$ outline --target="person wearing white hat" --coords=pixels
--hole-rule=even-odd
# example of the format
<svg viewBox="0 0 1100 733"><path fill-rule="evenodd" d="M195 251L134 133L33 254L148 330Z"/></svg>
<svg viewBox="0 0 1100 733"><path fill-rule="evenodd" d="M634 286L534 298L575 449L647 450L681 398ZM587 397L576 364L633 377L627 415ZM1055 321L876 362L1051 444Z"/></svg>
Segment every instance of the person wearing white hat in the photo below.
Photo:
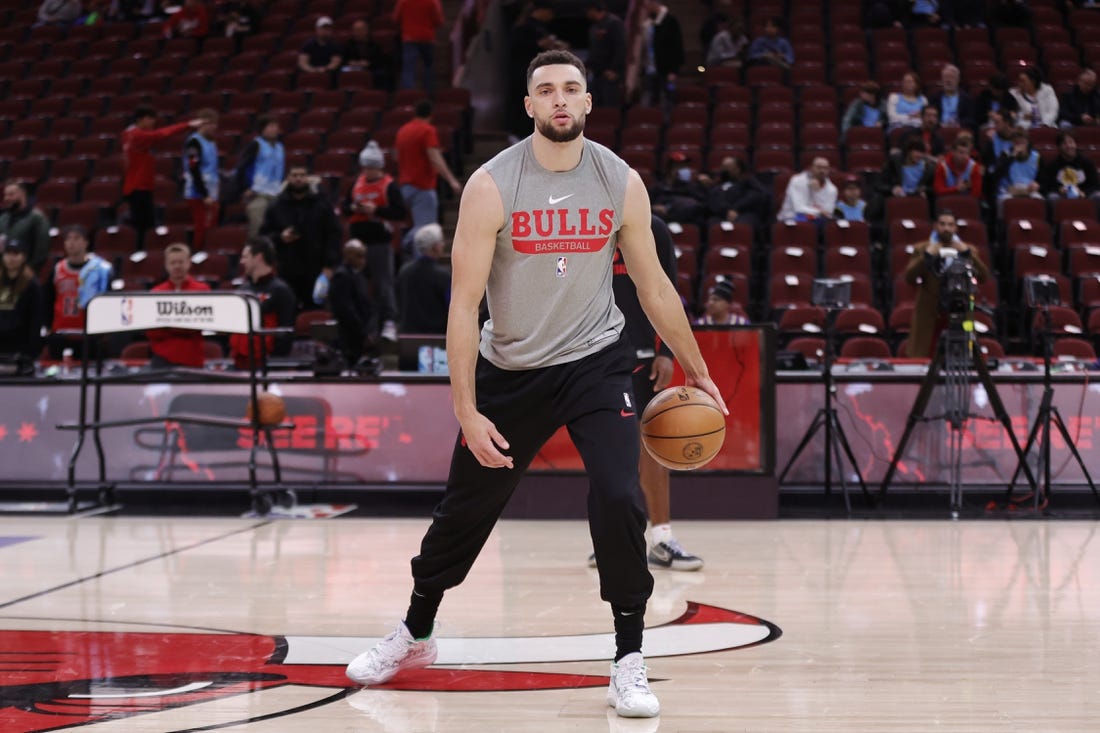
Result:
<svg viewBox="0 0 1100 733"><path fill-rule="evenodd" d="M342 53L339 45L334 40L333 20L327 16L322 16L315 22L315 36L305 43L299 53L298 65L301 70L307 72L333 72L342 66Z"/></svg>
<svg viewBox="0 0 1100 733"><path fill-rule="evenodd" d="M394 231L390 222L403 220L407 214L407 209L399 186L393 177L386 172L384 152L372 139L359 154L360 174L348 195L345 209L349 214L349 235L365 244L368 278L372 285L378 323L372 331L384 340L396 341L397 335L396 322L398 313L395 291L395 268L393 250Z"/></svg>

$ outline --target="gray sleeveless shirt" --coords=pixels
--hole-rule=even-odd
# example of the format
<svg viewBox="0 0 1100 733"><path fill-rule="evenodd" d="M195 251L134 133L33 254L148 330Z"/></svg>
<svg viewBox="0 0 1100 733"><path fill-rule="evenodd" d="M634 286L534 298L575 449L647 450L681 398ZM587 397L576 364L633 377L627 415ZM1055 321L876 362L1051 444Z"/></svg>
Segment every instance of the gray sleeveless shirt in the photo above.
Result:
<svg viewBox="0 0 1100 733"><path fill-rule="evenodd" d="M577 360L615 343L624 325L624 317L615 304L612 289L612 264L625 196L629 167L606 147L585 139L579 166L567 172L549 172L536 161L530 137L506 149L484 165L501 193L505 222L497 234L496 247L487 286L487 300L490 317L482 329L480 353L497 367L512 370L534 369Z"/></svg>

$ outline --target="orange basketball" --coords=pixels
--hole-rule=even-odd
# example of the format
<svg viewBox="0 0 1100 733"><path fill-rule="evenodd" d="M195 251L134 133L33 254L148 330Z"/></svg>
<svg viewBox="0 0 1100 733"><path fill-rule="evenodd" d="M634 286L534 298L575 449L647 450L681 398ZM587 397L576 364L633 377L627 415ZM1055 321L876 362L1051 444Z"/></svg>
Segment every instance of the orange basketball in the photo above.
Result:
<svg viewBox="0 0 1100 733"><path fill-rule="evenodd" d="M705 465L716 456L723 444L726 430L725 415L710 395L696 387L679 386L666 389L656 395L648 404L641 417L642 442L649 454L661 465L674 470L693 470Z"/></svg>
<svg viewBox="0 0 1100 733"><path fill-rule="evenodd" d="M265 391L258 394L259 409L259 423L266 426L277 425L283 422L287 415L285 403L282 397ZM246 410L246 419L253 420L253 402L249 400Z"/></svg>

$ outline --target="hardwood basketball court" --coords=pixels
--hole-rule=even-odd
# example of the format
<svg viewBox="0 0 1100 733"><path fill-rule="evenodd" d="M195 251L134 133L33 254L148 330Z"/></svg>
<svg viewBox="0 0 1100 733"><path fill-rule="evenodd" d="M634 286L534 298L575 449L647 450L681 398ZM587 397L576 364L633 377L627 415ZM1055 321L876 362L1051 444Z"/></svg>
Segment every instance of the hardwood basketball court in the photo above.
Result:
<svg viewBox="0 0 1100 733"><path fill-rule="evenodd" d="M343 663L393 626L403 612L410 588L408 565L428 521L420 519L253 520L181 517L0 518L0 566L4 580L0 609L0 729L7 733L74 728L90 731L293 731L329 732L644 731L699 733L739 731L1093 731L1100 684L1100 541L1093 521L869 521L679 522L681 540L708 561L701 573L655 571L656 589L647 614L647 659L663 713L653 721L618 720L603 701L611 647L609 610L599 599L595 571L587 568L587 527L576 521L503 521L465 584L448 595L440 612L441 664L405 681L414 690L354 689L343 677Z"/></svg>

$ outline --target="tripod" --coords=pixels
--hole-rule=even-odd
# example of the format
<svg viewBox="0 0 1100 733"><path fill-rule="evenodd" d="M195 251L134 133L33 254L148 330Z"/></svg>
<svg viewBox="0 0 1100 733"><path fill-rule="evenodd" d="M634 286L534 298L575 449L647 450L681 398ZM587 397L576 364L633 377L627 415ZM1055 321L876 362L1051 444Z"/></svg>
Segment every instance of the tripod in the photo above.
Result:
<svg viewBox="0 0 1100 733"><path fill-rule="evenodd" d="M1081 470L1095 498L1100 502L1100 495L1072 438L1058 409L1053 403L1053 391L1051 372L1053 331L1049 305L1041 305L1041 310L1044 320L1044 328L1042 332L1044 361L1043 390L1039 408L1021 457L1008 488L1007 496L1011 497L1018 476L1021 470L1027 468L1026 457L1038 438L1039 442L1038 457L1042 472L1040 485L1034 492L1034 509L1039 509L1041 496L1049 502L1051 487L1051 427L1053 423Z"/></svg>
<svg viewBox="0 0 1100 733"><path fill-rule="evenodd" d="M1024 462L1024 453L1013 431L1010 418L991 379L985 360L977 348L973 331L964 329L964 313L951 313L948 328L941 334L935 355L908 416L905 428L880 487L879 498L884 498L912 432L918 421L946 420L951 430L949 447L950 479L950 501L952 513L957 513L962 505L961 465L963 436L961 431L970 415L969 369L972 363L986 392L996 420L1002 424L1011 442L1031 486L1035 487L1034 475ZM939 416L924 417L933 390L940 378L942 372L945 390L945 413Z"/></svg>
<svg viewBox="0 0 1100 733"><path fill-rule="evenodd" d="M786 476L795 462L816 434L818 430L824 428L824 453L825 489L826 495L830 495L832 490L832 478L833 458L835 460L847 510L852 511L840 449L842 448L858 480L863 493L869 504L873 502L833 404L836 391L832 370L833 325L840 308L826 306L824 364L823 376L825 389L824 406L818 410L807 430L779 477L779 484L783 483Z"/></svg>

